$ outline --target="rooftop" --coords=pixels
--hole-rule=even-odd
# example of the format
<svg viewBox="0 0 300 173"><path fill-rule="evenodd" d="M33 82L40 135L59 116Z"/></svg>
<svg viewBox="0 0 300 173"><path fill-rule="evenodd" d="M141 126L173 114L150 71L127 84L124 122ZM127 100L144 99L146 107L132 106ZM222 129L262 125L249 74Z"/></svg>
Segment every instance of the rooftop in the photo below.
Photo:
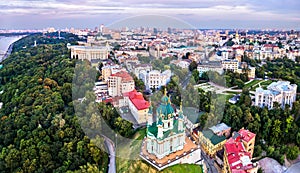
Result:
<svg viewBox="0 0 300 173"><path fill-rule="evenodd" d="M238 133L241 135L241 139L247 142L248 142L254 138L255 138L256 134L253 133L248 130L244 129L240 129Z"/></svg>
<svg viewBox="0 0 300 173"><path fill-rule="evenodd" d="M122 78L122 82L126 82L133 81L133 80L132 76L125 71L121 71L119 72L118 72L114 74L113 74L110 76L121 77Z"/></svg>
<svg viewBox="0 0 300 173"><path fill-rule="evenodd" d="M225 143L224 148L225 146L226 155L231 171L237 173L246 173L246 170L249 170L255 167L256 166L255 164L251 162L251 153L245 151L245 149L242 142L237 142L232 138L231 138Z"/></svg>
<svg viewBox="0 0 300 173"><path fill-rule="evenodd" d="M225 130L228 130L230 127L224 123L219 123L221 124L218 124L209 128L209 129L213 131L213 133L216 133L214 134L221 132Z"/></svg>
<svg viewBox="0 0 300 173"><path fill-rule="evenodd" d="M215 145L225 140L226 138L226 137L222 135L223 136L219 136L215 134L212 130L208 129L209 130L203 130L202 132L203 136L209 139L213 145Z"/></svg>
<svg viewBox="0 0 300 173"><path fill-rule="evenodd" d="M283 91L293 91L295 86L295 83L293 86L293 84L291 85L289 81L277 81L279 82L274 82L270 84L267 88L268 90L272 90L280 92Z"/></svg>
<svg viewBox="0 0 300 173"><path fill-rule="evenodd" d="M78 49L91 50L105 50L103 49L107 50L107 47L103 46L85 46L73 45L69 47L72 48Z"/></svg>
<svg viewBox="0 0 300 173"><path fill-rule="evenodd" d="M126 96L127 94L130 100L138 110L141 110L146 109L150 107L150 103L144 99L143 95L141 94L143 93L138 92L135 90L134 90L130 92L125 94Z"/></svg>

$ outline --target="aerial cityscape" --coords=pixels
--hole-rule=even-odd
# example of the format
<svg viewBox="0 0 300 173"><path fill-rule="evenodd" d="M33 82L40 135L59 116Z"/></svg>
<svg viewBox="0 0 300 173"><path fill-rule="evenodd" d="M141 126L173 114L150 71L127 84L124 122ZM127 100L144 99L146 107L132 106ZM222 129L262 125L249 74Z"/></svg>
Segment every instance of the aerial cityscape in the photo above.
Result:
<svg viewBox="0 0 300 173"><path fill-rule="evenodd" d="M172 0L167 2L143 0L113 1L104 0L100 1L87 0L78 2L49 0L14 0L0 3L1 8L0 25L0 172L7 173L57 172L68 173L145 173L150 172L181 173L185 172L200 173L300 173L300 31L299 2L294 0L280 1L267 0L263 1L254 0L250 2L242 0L202 1L182 1Z"/></svg>

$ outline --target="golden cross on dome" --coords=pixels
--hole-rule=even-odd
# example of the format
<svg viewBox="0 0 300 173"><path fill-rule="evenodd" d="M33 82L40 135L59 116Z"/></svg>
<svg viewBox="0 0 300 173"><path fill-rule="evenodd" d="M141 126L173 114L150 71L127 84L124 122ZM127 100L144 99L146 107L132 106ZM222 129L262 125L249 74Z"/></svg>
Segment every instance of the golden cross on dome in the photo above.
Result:
<svg viewBox="0 0 300 173"><path fill-rule="evenodd" d="M167 93L167 88L165 87L164 94L166 97Z"/></svg>

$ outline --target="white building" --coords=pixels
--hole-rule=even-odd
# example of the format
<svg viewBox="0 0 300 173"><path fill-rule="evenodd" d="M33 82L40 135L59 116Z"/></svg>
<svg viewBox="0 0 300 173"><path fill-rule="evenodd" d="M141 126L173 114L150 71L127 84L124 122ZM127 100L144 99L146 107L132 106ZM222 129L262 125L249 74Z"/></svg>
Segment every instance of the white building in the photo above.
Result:
<svg viewBox="0 0 300 173"><path fill-rule="evenodd" d="M144 82L146 86L147 89L153 88L157 89L161 87L162 86L166 85L170 80L171 76L172 75L171 70L167 70L161 73L161 72L157 70L152 70L154 71L151 71L147 74L146 79Z"/></svg>
<svg viewBox="0 0 300 173"><path fill-rule="evenodd" d="M169 63L174 64L179 67L185 69L187 69L189 67L190 63L190 62L182 60L173 60Z"/></svg>
<svg viewBox="0 0 300 173"><path fill-rule="evenodd" d="M152 72L152 65L150 64L137 64L137 66L136 64L132 70L135 75L135 76L144 81L147 80L145 79L147 75L151 70Z"/></svg>
<svg viewBox="0 0 300 173"><path fill-rule="evenodd" d="M222 65L219 61L212 61L208 62L202 62L202 63L198 65L197 69L199 73L200 78L204 72L213 71L215 71L219 73L220 75L223 74L224 71Z"/></svg>
<svg viewBox="0 0 300 173"><path fill-rule="evenodd" d="M224 70L229 71L235 72L240 74L243 73L247 73L248 77L252 79L255 78L255 74L256 68L244 63L240 63L238 60L234 59L235 60L223 60L222 62L222 66Z"/></svg>
<svg viewBox="0 0 300 173"><path fill-rule="evenodd" d="M272 109L274 106L274 102L278 102L283 109L286 104L290 105L291 108L294 101L296 101L297 88L297 84L290 84L290 82L286 81L277 81L279 82L274 82L270 84L267 88L267 90L265 90L260 87L256 89L255 96L255 106L264 107L268 107L268 109Z"/></svg>
<svg viewBox="0 0 300 173"><path fill-rule="evenodd" d="M103 47L87 46L79 46L75 45L77 46L69 46L69 47L71 50L71 58L74 59L84 60L85 59L90 61L93 60L103 60L108 59L109 50L107 47Z"/></svg>
<svg viewBox="0 0 300 173"><path fill-rule="evenodd" d="M233 72L237 72L239 65L239 64L238 60L223 60L222 62L222 66L224 70L233 71Z"/></svg>

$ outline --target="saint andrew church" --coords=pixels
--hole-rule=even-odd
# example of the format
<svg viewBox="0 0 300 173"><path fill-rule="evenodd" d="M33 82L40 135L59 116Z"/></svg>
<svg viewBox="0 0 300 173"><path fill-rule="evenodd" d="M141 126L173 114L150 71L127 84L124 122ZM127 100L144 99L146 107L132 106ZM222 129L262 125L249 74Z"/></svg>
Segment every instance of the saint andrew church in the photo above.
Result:
<svg viewBox="0 0 300 173"><path fill-rule="evenodd" d="M161 102L159 106L156 110L156 120L157 121L153 122L153 109L151 105L148 113L147 132L146 144L147 148L147 152L154 155L159 159L161 159L170 154L183 149L185 144L185 137L186 139L185 130L184 117L182 109L182 104L178 113L175 112L170 99L167 95L165 90L164 96L162 97Z"/></svg>

